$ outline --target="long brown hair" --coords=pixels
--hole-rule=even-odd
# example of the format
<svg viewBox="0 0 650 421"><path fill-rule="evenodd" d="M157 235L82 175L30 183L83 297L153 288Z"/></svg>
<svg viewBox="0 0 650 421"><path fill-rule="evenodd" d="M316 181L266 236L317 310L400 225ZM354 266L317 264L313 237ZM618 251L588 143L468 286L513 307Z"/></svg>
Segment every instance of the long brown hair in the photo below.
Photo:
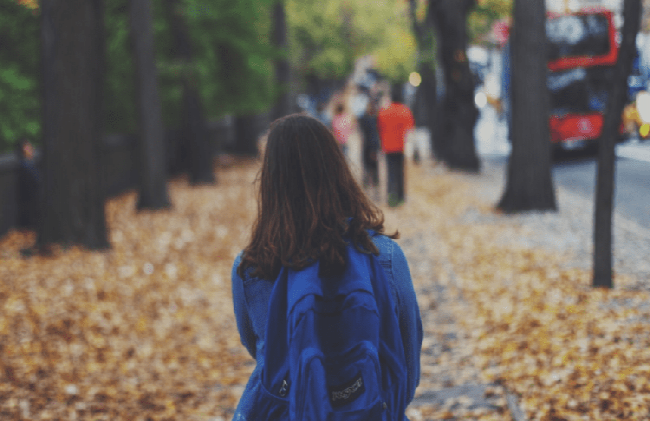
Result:
<svg viewBox="0 0 650 421"><path fill-rule="evenodd" d="M242 277L246 268L252 268L251 276L266 279L276 279L282 266L298 270L306 267L320 259L321 274L326 277L342 273L346 263L345 238L350 239L356 248L367 253L379 254L366 229L384 234L384 217L382 212L364 193L355 180L333 135L324 125L314 118L301 114L294 114L279 119L272 123L268 137L258 187L258 215L254 224L250 243L245 249L238 272ZM398 238L395 232L390 238Z"/></svg>

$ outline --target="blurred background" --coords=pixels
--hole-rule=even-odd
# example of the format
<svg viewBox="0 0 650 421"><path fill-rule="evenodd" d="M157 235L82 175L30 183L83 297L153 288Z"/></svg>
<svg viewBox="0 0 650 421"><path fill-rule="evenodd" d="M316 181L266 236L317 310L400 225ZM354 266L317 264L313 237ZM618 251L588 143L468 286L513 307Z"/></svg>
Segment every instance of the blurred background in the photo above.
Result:
<svg viewBox="0 0 650 421"><path fill-rule="evenodd" d="M60 162L95 162L89 156L99 156L99 161L74 176L101 181L101 198L113 196L139 185L142 207L166 206L164 179L175 174L188 173L194 182L213 182L212 157L234 155L257 156L257 141L274 118L300 110L331 122L334 104L343 102L357 118L363 114L369 101L385 101L390 83L402 84L407 104L412 108L421 137L409 147L409 154L421 150L452 167L477 171L482 157L509 155L510 147L510 40L513 0L444 1L410 0L236 0L115 0L80 3L52 1L41 6L37 0L5 0L0 7L0 155L0 235L19 223L19 205L15 201L21 142L27 140L34 146L34 163L45 174L57 174ZM549 109L538 111L549 115L550 142L554 155L591 150L600 134L623 24L621 0L547 0L546 11ZM628 81L619 146L642 145L650 134L650 2L644 0L632 71ZM621 149L616 153L645 157L646 149ZM93 121L92 128L75 128L75 121ZM73 39L93 40L87 46ZM76 59L86 67L73 67Z"/></svg>
<svg viewBox="0 0 650 421"><path fill-rule="evenodd" d="M405 146L407 201L390 208L376 180L363 186L386 215L387 231L399 228L424 321L422 375L417 399L408 415L411 420L450 419L518 420L517 401L533 420L649 419L650 322L650 211L650 0L0 0L0 419L221 420L230 419L255 362L240 343L233 311L230 279L233 259L247 243L257 209L254 187L267 128L273 120L296 111L308 113L330 126L338 107L360 122L372 108L389 104L388 93L396 86L416 119ZM362 160L364 136L358 126L349 140L348 159L358 180L366 182ZM612 236L596 247L594 210L610 210L597 224L616 239L615 290L590 287L613 287ZM595 199L597 177L609 182L616 207ZM591 271L604 261L602 283ZM603 164L611 164L605 177L595 176ZM378 179L386 179L380 153Z"/></svg>

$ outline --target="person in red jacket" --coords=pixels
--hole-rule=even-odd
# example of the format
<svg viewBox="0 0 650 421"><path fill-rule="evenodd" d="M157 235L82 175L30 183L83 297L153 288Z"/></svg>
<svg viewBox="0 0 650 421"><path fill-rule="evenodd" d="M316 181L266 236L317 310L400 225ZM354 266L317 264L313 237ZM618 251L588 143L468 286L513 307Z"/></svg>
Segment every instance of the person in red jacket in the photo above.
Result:
<svg viewBox="0 0 650 421"><path fill-rule="evenodd" d="M393 84L391 87L391 104L387 107L383 108L378 114L377 121L381 142L382 150L386 156L388 178L387 189L389 206L397 206L403 203L405 198L404 155L404 146L406 135L414 126L414 118L409 108L403 104L403 92L401 84Z"/></svg>

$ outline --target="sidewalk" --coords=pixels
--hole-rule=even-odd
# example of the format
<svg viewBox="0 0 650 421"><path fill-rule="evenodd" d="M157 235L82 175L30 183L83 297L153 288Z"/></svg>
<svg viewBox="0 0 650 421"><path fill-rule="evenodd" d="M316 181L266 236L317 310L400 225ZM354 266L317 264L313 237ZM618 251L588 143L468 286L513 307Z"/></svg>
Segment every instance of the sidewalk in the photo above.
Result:
<svg viewBox="0 0 650 421"><path fill-rule="evenodd" d="M646 378L650 365L648 326L650 322L650 270L645 257L650 249L650 233L616 215L615 234L617 240L615 289L611 291L592 290L591 285L591 203L562 189L558 191L559 212L551 214L532 213L516 216L500 215L492 210L500 195L505 181L503 168L486 165L480 175L452 174L427 162L420 167L409 166L407 205L397 210L386 208L387 221L397 224L403 234L401 242L411 266L425 323L425 345L423 351L423 380L409 414L412 420L447 419L581 419L590 420L615 418L647 419L650 388L634 379Z"/></svg>
<svg viewBox="0 0 650 421"><path fill-rule="evenodd" d="M647 419L650 400L650 328L650 294L638 286L648 282L650 269L636 268L632 257L625 260L636 273L619 273L614 291L591 290L588 261L588 223L583 215L592 208L566 192L559 191L560 213L507 216L493 212L504 179L502 169L486 166L480 175L453 174L425 159L420 166L407 164L407 203L395 209L383 206L388 230L399 229L404 250L411 269L424 324L421 383L408 413L411 420L548 420ZM31 238L15 231L0 242L0 332L3 341L0 350L0 415L17 419L107 419L116 420L173 419L217 421L229 420L254 363L240 344L233 315L229 277L233 258L246 243L256 207L252 188L259 162L235 160L231 166L219 168L217 186L191 187L184 178L171 182L169 190L174 209L163 212L135 212L135 191L107 203L112 250L101 254L75 249L55 251L52 258L21 259L19 249ZM629 226L626 233L642 254L650 249L639 231Z"/></svg>

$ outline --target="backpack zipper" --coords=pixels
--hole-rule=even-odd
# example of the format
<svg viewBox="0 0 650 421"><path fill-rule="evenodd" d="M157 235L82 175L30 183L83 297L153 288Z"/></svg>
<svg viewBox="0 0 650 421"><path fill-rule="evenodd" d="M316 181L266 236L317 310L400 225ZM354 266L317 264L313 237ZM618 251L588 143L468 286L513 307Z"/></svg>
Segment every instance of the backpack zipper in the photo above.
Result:
<svg viewBox="0 0 650 421"><path fill-rule="evenodd" d="M282 384L280 389L279 392L280 397L284 397L287 395L289 386L285 378L285 380L282 381Z"/></svg>

